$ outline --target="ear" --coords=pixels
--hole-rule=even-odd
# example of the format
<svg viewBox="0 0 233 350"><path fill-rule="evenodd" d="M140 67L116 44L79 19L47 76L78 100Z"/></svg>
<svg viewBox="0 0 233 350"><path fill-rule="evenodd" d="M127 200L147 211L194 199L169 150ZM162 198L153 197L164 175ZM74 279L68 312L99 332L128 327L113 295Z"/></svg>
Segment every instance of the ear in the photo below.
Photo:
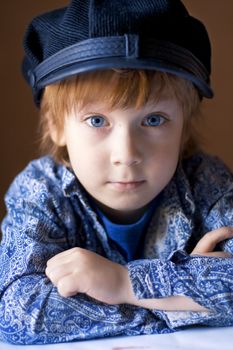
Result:
<svg viewBox="0 0 233 350"><path fill-rule="evenodd" d="M61 147L66 145L66 141L64 133L64 131L60 132L56 131L58 130L54 130L50 132L50 135L52 140L57 146L61 146Z"/></svg>
<svg viewBox="0 0 233 350"><path fill-rule="evenodd" d="M64 127L59 130L59 127L55 125L51 122L53 121L49 121L49 130L50 136L52 140L56 145L61 147L66 145L66 140L65 136Z"/></svg>

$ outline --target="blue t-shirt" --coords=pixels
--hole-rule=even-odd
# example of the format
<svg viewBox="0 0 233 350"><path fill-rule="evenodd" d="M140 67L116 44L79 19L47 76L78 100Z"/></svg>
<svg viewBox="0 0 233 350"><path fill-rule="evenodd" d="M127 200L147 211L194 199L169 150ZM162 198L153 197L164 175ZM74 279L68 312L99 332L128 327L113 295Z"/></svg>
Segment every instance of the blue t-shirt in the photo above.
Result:
<svg viewBox="0 0 233 350"><path fill-rule="evenodd" d="M95 206L95 208L107 232L108 237L117 244L122 253L128 262L138 258L143 258L142 254L143 248L144 234L146 230L157 203L157 200L153 200L146 211L140 219L134 223L130 224L117 224L109 220L103 212L99 208Z"/></svg>

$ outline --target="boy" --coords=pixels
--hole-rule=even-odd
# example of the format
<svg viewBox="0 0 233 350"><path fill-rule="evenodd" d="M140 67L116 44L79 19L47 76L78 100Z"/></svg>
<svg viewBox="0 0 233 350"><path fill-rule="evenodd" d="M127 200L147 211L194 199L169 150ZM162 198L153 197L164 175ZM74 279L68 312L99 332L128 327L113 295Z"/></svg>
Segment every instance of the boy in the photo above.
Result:
<svg viewBox="0 0 233 350"><path fill-rule="evenodd" d="M1 297L0 340L20 344L51 343L108 336L163 333L194 324L215 326L232 325L232 296L233 274L232 267L233 177L229 170L218 160L200 152L191 121L197 116L203 97L213 97L210 85L210 48L208 36L204 27L199 21L190 16L179 0L153 0L149 1L109 0L101 1L73 0L68 7L37 17L29 27L25 39L25 56L23 71L32 88L35 101L41 110L42 144L50 155L34 161L15 179L6 196L8 214L2 225L0 299Z"/></svg>

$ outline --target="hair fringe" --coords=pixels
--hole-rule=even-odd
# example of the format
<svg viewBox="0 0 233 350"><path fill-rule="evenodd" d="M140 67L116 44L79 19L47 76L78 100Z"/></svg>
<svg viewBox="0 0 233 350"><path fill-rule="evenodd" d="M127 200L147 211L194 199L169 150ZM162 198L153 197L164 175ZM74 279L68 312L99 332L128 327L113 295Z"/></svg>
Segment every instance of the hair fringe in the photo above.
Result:
<svg viewBox="0 0 233 350"><path fill-rule="evenodd" d="M162 95L175 96L181 105L185 117L184 136L184 140L182 144L181 158L189 157L201 148L201 138L195 126L195 122L200 114L200 98L197 90L192 83L186 80L175 76L171 74L152 71L140 70L113 69L113 70L98 71L81 74L52 85L46 86L41 103L39 131L41 136L39 141L41 154L49 154L58 162L70 166L67 150L65 146L59 146L52 140L51 133L51 126L56 129L58 138L63 129L65 116L75 108L81 108L87 104L97 100L103 101L107 103L110 109L133 107L138 109L148 102L157 102Z"/></svg>

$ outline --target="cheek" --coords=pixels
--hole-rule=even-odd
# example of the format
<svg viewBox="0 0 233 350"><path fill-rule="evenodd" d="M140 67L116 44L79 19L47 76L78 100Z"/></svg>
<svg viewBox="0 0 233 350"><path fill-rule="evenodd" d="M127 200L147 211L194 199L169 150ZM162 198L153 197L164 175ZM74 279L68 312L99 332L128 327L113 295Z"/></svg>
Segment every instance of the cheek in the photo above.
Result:
<svg viewBox="0 0 233 350"><path fill-rule="evenodd" d="M167 157L167 159L171 158L176 157L177 154L179 154L182 142L182 126L178 127L180 128L174 128L168 129L156 140L154 145L155 153L155 155L157 150L157 154L164 158L165 162Z"/></svg>
<svg viewBox="0 0 233 350"><path fill-rule="evenodd" d="M165 182L169 180L173 175L176 169L180 154L181 146L181 138L182 132L181 128L174 130L174 129L167 133L163 135L160 140L153 145L154 153L153 151L150 163L150 168L154 170L155 173L160 174L161 178L161 182L165 181Z"/></svg>
<svg viewBox="0 0 233 350"><path fill-rule="evenodd" d="M99 175L103 173L106 168L106 154L101 150L92 142L86 142L85 138L78 138L78 137L74 139L67 142L67 148L71 164L74 171L76 175L81 182L85 181L85 178L91 179L95 177L97 179ZM100 171L101 168L101 173Z"/></svg>
<svg viewBox="0 0 233 350"><path fill-rule="evenodd" d="M179 153L182 146L183 132L183 123L180 122L170 133L167 138L168 148L170 148L170 152L173 154L175 154Z"/></svg>

